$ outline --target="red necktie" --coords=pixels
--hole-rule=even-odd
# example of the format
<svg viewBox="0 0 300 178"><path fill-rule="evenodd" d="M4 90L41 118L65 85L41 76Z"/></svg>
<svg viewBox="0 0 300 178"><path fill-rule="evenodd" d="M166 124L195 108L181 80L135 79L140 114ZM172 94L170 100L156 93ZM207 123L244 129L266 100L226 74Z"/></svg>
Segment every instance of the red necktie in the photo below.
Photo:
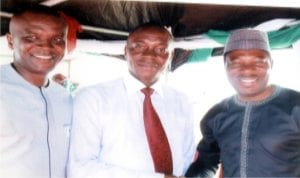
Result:
<svg viewBox="0 0 300 178"><path fill-rule="evenodd" d="M143 110L144 118L144 124L149 146L154 164L155 170L157 172L158 172L166 174L172 174L173 171L172 158L170 147L165 133L163 127L157 114L153 107L151 100L151 97L150 97L154 90L150 88L145 88L141 90L145 95Z"/></svg>

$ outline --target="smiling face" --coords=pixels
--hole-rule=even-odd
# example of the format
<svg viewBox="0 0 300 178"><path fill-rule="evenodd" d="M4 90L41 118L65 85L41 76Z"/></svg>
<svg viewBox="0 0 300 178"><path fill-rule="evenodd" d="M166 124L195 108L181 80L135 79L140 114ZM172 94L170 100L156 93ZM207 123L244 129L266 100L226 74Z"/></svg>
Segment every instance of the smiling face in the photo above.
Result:
<svg viewBox="0 0 300 178"><path fill-rule="evenodd" d="M268 83L269 79L269 75L272 65L272 63L268 53L262 50L236 50L228 53L225 57L225 65L228 78L230 82L237 92L241 100L248 101L259 101L271 95L272 89Z"/></svg>
<svg viewBox="0 0 300 178"><path fill-rule="evenodd" d="M17 70L21 75L32 83L35 83L35 80L39 78L43 78L54 68L57 63L61 61L65 54L66 40L67 26L64 20L58 17L43 14L39 14L30 12L26 12L21 15L16 17L13 17L10 24L10 32L7 36L9 46L13 51L13 55L14 59L13 63Z"/></svg>
<svg viewBox="0 0 300 178"><path fill-rule="evenodd" d="M168 64L168 60L170 57L171 50L169 46L171 41L171 34L167 30L162 27L151 26L149 27L144 27L137 30L130 35L127 41L127 44L125 48L125 55L128 63L129 71L131 74L147 86L150 86L157 81L162 72L165 70Z"/></svg>

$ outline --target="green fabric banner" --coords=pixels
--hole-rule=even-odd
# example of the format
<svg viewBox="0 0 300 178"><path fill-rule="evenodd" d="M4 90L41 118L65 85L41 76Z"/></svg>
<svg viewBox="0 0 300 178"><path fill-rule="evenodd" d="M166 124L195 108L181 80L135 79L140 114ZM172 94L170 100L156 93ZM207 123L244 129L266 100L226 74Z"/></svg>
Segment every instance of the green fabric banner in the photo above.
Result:
<svg viewBox="0 0 300 178"><path fill-rule="evenodd" d="M276 31L272 31L268 32L268 35L271 49L289 48L287 47L289 47L298 40L300 40L300 24L296 24ZM189 57L188 62L199 62L208 60L208 59L212 54L213 48L199 48L201 49L196 49L192 51L192 53ZM209 30L205 35L215 41L223 45L225 44L230 32L214 30Z"/></svg>
<svg viewBox="0 0 300 178"><path fill-rule="evenodd" d="M268 32L269 42L270 40L270 45L272 49L284 48L288 48L289 47L298 40L300 39L300 24L297 24L281 30Z"/></svg>
<svg viewBox="0 0 300 178"><path fill-rule="evenodd" d="M201 49L197 49L192 51L191 55L189 57L188 62L201 62L205 61L211 56L213 49L214 48L203 48Z"/></svg>

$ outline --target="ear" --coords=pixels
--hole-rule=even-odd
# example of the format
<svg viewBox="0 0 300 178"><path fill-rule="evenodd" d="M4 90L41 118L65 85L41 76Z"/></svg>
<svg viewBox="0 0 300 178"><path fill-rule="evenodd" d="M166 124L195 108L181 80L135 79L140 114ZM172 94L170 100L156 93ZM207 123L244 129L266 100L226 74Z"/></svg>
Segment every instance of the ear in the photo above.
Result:
<svg viewBox="0 0 300 178"><path fill-rule="evenodd" d="M13 38L11 34L9 33L7 33L6 36L8 43L8 47L11 49L13 49Z"/></svg>
<svg viewBox="0 0 300 178"><path fill-rule="evenodd" d="M273 68L273 60L271 58L271 68Z"/></svg>
<svg viewBox="0 0 300 178"><path fill-rule="evenodd" d="M270 61L270 67L272 70L273 66L273 60L270 56L268 60Z"/></svg>
<svg viewBox="0 0 300 178"><path fill-rule="evenodd" d="M169 52L169 59L167 60L170 60L170 63L173 61L174 53L176 51L172 50Z"/></svg>
<svg viewBox="0 0 300 178"><path fill-rule="evenodd" d="M167 61L167 71L173 71L171 70L172 68L172 63L174 55L174 50L172 50L169 54Z"/></svg>

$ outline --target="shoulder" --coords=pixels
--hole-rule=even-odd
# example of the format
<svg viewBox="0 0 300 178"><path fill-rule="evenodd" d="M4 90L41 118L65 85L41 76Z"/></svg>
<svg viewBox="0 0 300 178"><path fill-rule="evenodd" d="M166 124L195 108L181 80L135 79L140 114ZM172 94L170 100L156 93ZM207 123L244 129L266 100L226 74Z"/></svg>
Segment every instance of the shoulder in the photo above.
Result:
<svg viewBox="0 0 300 178"><path fill-rule="evenodd" d="M230 96L232 97L228 97L215 104L216 105L212 106L208 112L208 114L210 114L222 112L226 112L231 106L234 102L234 96Z"/></svg>
<svg viewBox="0 0 300 178"><path fill-rule="evenodd" d="M1 65L0 66L0 71L3 72L3 71L8 70L6 69L10 67L10 64L3 64Z"/></svg>
<svg viewBox="0 0 300 178"><path fill-rule="evenodd" d="M172 98L176 100L189 100L187 94L177 89L166 85L166 86L161 87L163 88L163 92L164 96Z"/></svg>
<svg viewBox="0 0 300 178"><path fill-rule="evenodd" d="M5 82L3 81L7 80L7 78L9 75L9 71L11 66L9 65L11 64L3 64L5 65L0 65L0 78L1 82Z"/></svg>
<svg viewBox="0 0 300 178"><path fill-rule="evenodd" d="M70 105L71 105L73 99L72 98L71 93L67 91L64 87L55 82L51 81L50 82L49 89L46 88L45 90L51 99L57 101L57 103L62 103L60 104L66 103Z"/></svg>
<svg viewBox="0 0 300 178"><path fill-rule="evenodd" d="M222 117L228 113L229 113L230 108L233 107L234 99L233 99L234 97L233 96L224 99L210 108L206 114L205 114L203 119L202 120L203 123L210 122L215 119L219 117Z"/></svg>
<svg viewBox="0 0 300 178"><path fill-rule="evenodd" d="M291 98L289 99L296 100L298 99L299 103L300 101L299 102L300 95L300 91L292 90L294 89L285 88L281 88L282 92L283 95L287 95Z"/></svg>
<svg viewBox="0 0 300 178"><path fill-rule="evenodd" d="M70 95L70 94L67 90L66 88L65 88L61 85L55 82L50 80L49 83L50 83L49 85L49 89L53 92L60 93L64 95Z"/></svg>
<svg viewBox="0 0 300 178"><path fill-rule="evenodd" d="M115 94L119 92L117 91L122 89L120 88L124 88L123 80L121 79L117 79L115 80L109 81L89 86L84 87L80 89L74 93L75 97L75 100L79 98L83 98L96 99L100 97L101 98L110 97Z"/></svg>
<svg viewBox="0 0 300 178"><path fill-rule="evenodd" d="M277 103L277 105L281 105L283 106L279 106L284 108L287 107L299 106L300 104L300 92L292 89L276 86L277 87L278 95L273 102Z"/></svg>
<svg viewBox="0 0 300 178"><path fill-rule="evenodd" d="M61 95L69 96L70 95L70 91L69 93L66 88L65 88L61 85L55 82L50 80L49 88L51 92L54 92Z"/></svg>
<svg viewBox="0 0 300 178"><path fill-rule="evenodd" d="M282 88L281 86L280 90L279 95L272 103L276 108L284 113L285 113L286 116L289 116L289 118L293 118L295 122L299 129L300 129L300 92L292 89L286 88Z"/></svg>

